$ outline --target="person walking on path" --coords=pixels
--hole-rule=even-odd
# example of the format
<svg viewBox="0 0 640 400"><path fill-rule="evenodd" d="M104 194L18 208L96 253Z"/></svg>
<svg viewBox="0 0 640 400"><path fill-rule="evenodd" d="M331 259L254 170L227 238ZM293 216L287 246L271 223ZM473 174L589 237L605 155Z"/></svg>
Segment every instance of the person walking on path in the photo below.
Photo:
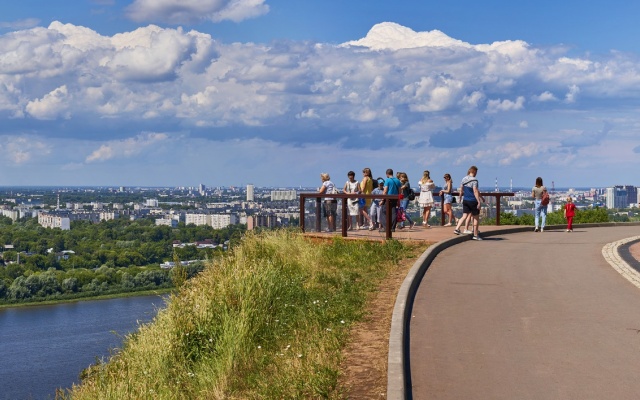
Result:
<svg viewBox="0 0 640 400"><path fill-rule="evenodd" d="M431 210L434 204L434 201L432 192L435 187L435 185L430 177L430 173L427 169L423 172L423 176L419 182L420 191L420 195L418 199L418 202L422 210L422 225L427 228L431 227L428 222L430 216Z"/></svg>
<svg viewBox="0 0 640 400"><path fill-rule="evenodd" d="M413 192L409 181L408 176L405 172L400 173L401 191L404 197L400 201L400 206L405 210L406 219L409 223L409 229L411 229L415 226L415 222L411 218L407 211L409 203L411 200L409 196ZM401 226L404 227L404 221Z"/></svg>
<svg viewBox="0 0 640 400"><path fill-rule="evenodd" d="M444 176L445 184L444 188L439 193L440 197L444 195L444 199L442 209L443 213L448 216L448 222L443 226L452 226L454 219L452 208L453 197L452 192L452 178L447 172Z"/></svg>
<svg viewBox="0 0 640 400"><path fill-rule="evenodd" d="M467 218L472 218L473 222L473 240L483 240L479 235L479 215L482 201L479 191L479 185L476 177L478 169L476 166L471 166L468 171L468 175L463 178L461 182L460 193L462 194L463 204L463 217L459 219L454 234L461 235L460 228Z"/></svg>
<svg viewBox="0 0 640 400"><path fill-rule="evenodd" d="M373 223L368 211L370 208L372 203L372 199L360 199L361 224L360 229L368 229L373 230ZM363 172L363 177L360 183L360 189L362 194L368 195L372 193L374 184L373 185L372 173L370 168L364 168L362 172Z"/></svg>
<svg viewBox="0 0 640 400"><path fill-rule="evenodd" d="M537 177L536 180L535 185L532 189L532 197L534 197L535 216L534 217L535 225L534 232L543 232L546 223L547 209L548 203L543 205L543 196L547 190L543 184L543 180L541 177Z"/></svg>
<svg viewBox="0 0 640 400"><path fill-rule="evenodd" d="M383 195L399 195L399 191L401 186L401 182L395 177L394 178L393 169L386 169L386 177L384 184ZM394 199L384 200L384 198L381 202L382 208L382 214L384 214L383 220L384 220L386 225L386 201L390 201L391 211L391 231L394 232L396 227L397 221L397 212L398 200Z"/></svg>
<svg viewBox="0 0 640 400"><path fill-rule="evenodd" d="M336 226L335 222L337 211L337 198L324 198L323 211L324 214L327 219L327 232L333 232L336 230ZM327 173L321 173L322 186L320 187L318 192L321 194L335 194L336 192L335 186L330 179L330 175Z"/></svg>
<svg viewBox="0 0 640 400"><path fill-rule="evenodd" d="M568 197L564 209L564 216L566 220L567 218L567 227L566 232L571 232L573 231L572 227L573 219L575 215L575 209L576 209L575 205L572 201L572 197Z"/></svg>

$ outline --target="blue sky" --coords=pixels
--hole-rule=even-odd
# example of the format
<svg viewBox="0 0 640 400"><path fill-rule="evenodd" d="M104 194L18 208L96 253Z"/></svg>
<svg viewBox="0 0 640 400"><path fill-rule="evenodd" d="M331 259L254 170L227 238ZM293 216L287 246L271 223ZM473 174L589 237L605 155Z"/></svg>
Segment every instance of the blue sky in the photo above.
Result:
<svg viewBox="0 0 640 400"><path fill-rule="evenodd" d="M530 186L538 175L557 186L601 187L616 184L640 184L640 89L638 4L623 1L553 2L460 1L456 2L409 1L159 0L24 0L0 5L0 185L204 185L317 186L320 172L329 172L335 182L343 183L347 171L369 167L379 176L387 168L406 171L415 183L425 168L438 180L446 171L458 181L472 164L478 165L481 184Z"/></svg>

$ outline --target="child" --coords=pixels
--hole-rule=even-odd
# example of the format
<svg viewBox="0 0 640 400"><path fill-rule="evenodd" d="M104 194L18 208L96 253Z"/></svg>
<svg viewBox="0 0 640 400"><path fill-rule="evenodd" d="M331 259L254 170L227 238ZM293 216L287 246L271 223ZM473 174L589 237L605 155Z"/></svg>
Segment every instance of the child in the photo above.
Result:
<svg viewBox="0 0 640 400"><path fill-rule="evenodd" d="M575 205L572 201L571 197L567 197L567 203L564 208L564 216L568 223L566 232L571 232L573 231L572 226L573 218L575 215Z"/></svg>
<svg viewBox="0 0 640 400"><path fill-rule="evenodd" d="M382 228L381 209L380 199L373 199L370 209L369 215L370 215L372 221L369 230L373 230L377 228ZM371 194L378 195L382 195L384 187L384 180L381 178L377 178L377 187L373 190Z"/></svg>

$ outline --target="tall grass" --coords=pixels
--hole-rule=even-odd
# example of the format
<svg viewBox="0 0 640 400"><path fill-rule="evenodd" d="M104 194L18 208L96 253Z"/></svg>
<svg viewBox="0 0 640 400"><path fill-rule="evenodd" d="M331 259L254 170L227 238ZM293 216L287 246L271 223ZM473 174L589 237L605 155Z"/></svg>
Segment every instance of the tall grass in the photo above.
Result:
<svg viewBox="0 0 640 400"><path fill-rule="evenodd" d="M298 233L287 231L273 231L246 235L239 246L222 259L214 261L198 276L186 282L151 323L141 327L138 332L128 337L122 349L107 362L96 365L87 370L81 385L73 387L64 397L75 399L261 399L342 398L336 386L341 349L347 340L350 325L362 318L367 297L378 286L383 278L407 252L408 245L395 241L376 243L335 239L323 242L311 242Z"/></svg>

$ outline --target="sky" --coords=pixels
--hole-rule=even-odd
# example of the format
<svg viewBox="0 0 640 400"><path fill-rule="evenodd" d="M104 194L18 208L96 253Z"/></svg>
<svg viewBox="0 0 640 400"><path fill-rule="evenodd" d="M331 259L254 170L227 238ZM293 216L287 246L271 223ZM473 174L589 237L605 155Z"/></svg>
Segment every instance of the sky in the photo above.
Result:
<svg viewBox="0 0 640 400"><path fill-rule="evenodd" d="M531 187L538 176L558 187L604 187L619 184L640 185L640 26L636 20L640 3L615 0L514 2L510 1L348 0L24 0L0 4L0 186L239 186L320 186L320 173L327 172L340 187L347 178L347 172L370 167L377 178L388 168L407 173L415 185L426 169L438 185L446 172L457 182L476 164L481 187Z"/></svg>

